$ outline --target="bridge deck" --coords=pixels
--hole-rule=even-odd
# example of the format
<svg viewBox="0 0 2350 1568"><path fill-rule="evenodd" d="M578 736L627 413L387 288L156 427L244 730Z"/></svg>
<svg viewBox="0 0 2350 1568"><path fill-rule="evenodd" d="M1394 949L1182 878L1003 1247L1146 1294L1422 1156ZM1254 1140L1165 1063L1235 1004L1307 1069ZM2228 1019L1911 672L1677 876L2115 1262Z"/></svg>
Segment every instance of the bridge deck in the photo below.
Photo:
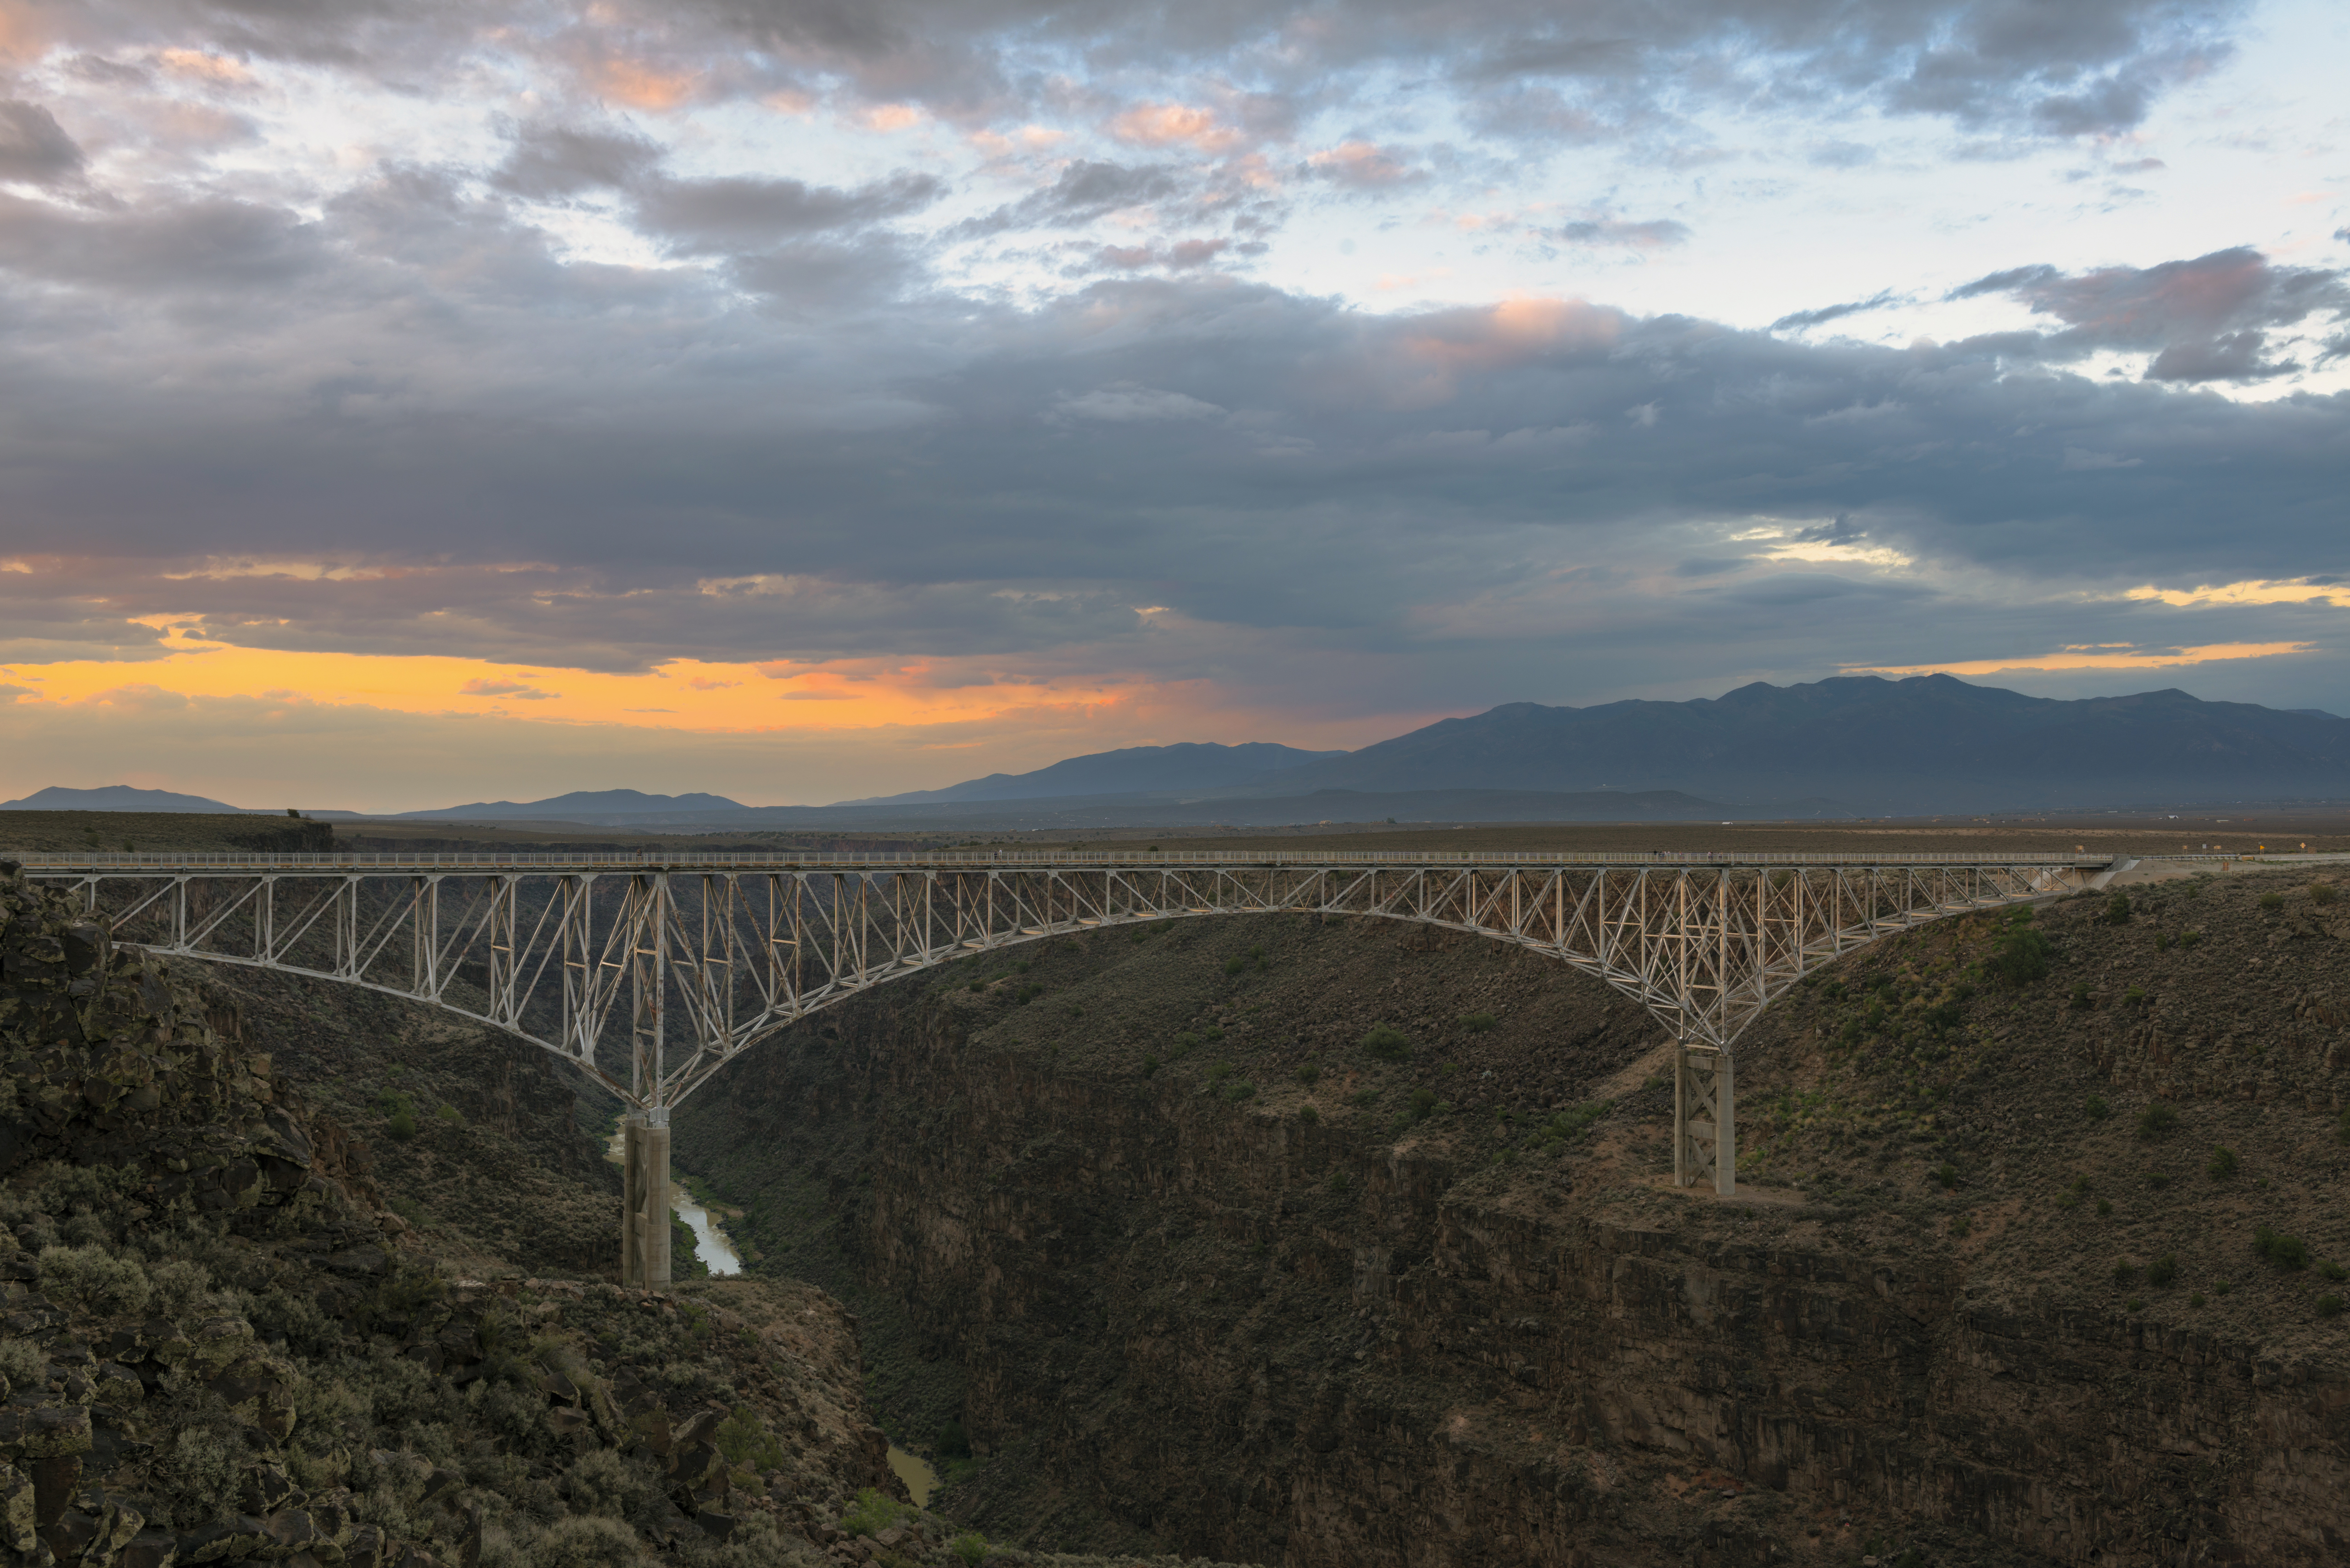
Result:
<svg viewBox="0 0 2350 1568"><path fill-rule="evenodd" d="M253 854L32 853L0 856L40 875L85 873L165 875L188 872L560 871L861 871L1090 868L1221 867L1307 869L1317 867L1962 867L2013 866L2103 867L2123 857L2111 852L1960 854L1923 852L1846 853L1799 851L1549 851L1529 852L1181 850L1152 852L1023 851L665 854L650 850L630 854L573 855L522 852L473 852L338 854ZM2241 858L2234 857L2181 855L2171 858Z"/></svg>

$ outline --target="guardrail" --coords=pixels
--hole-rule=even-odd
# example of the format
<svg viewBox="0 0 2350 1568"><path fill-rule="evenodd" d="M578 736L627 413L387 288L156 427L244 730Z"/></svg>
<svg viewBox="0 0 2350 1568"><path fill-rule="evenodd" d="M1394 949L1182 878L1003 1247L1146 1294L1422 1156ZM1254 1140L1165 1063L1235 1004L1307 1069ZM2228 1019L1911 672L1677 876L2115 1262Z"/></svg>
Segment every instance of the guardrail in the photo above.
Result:
<svg viewBox="0 0 2350 1568"><path fill-rule="evenodd" d="M29 872L170 873L179 871L590 870L805 869L1135 868L1194 867L1534 866L1584 867L2013 866L2105 866L2126 857L2106 852L1977 854L1897 852L1840 854L1816 851L1619 851L1477 852L1357 850L1295 853L1217 850L1139 852L999 851L958 852L716 853L674 857L649 851L633 854L469 853L276 854L0 853ZM2211 854L2162 857L2239 860L2248 857Z"/></svg>

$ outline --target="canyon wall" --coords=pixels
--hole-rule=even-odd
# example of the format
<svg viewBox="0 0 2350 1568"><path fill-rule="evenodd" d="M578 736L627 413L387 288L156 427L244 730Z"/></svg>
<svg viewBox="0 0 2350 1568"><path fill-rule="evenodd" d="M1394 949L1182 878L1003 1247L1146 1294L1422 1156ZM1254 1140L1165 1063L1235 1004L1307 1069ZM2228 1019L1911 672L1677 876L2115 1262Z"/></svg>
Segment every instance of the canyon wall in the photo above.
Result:
<svg viewBox="0 0 2350 1568"><path fill-rule="evenodd" d="M2022 1272L1989 1269L1948 1238L1770 1187L1728 1205L1659 1189L1664 1092L1635 1083L1595 1136L1547 1163L1357 1110L1352 1098L1225 1093L1228 1078L1076 1059L956 979L881 991L761 1048L679 1123L678 1159L749 1201L753 1237L807 1220L781 1211L820 1189L831 1239L868 1288L903 1306L926 1354L953 1367L981 1469L949 1504L992 1526L1055 1517L1137 1529L1183 1551L1320 1568L1375 1562L1418 1565L1811 1562L1918 1550L1923 1561L2125 1564L2341 1560L2350 1525L2350 1385L2338 1355L2270 1355L2210 1333L2084 1303ZM1027 980L1082 1033L1130 971L1122 950L1070 947ZM1363 983L1392 972L1399 937L1390 927L1352 936ZM1585 1091L1573 1087L1523 1107L1534 1117Z"/></svg>

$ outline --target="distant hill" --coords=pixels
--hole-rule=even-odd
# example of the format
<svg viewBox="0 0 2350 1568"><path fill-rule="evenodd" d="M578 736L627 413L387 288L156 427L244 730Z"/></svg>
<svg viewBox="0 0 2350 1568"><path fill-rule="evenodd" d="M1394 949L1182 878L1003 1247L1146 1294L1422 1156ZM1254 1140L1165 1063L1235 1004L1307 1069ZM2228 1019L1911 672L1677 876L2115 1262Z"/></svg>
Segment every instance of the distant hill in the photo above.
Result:
<svg viewBox="0 0 2350 1568"><path fill-rule="evenodd" d="M495 802L391 814L404 819L482 821L519 820L604 822L632 817L675 817L699 820L709 814L740 812L746 809L733 800L710 794L660 795L625 789L580 791L530 803Z"/></svg>
<svg viewBox="0 0 2350 1568"><path fill-rule="evenodd" d="M1022 774L995 774L940 789L835 803L839 807L1038 799L1232 788L1256 784L1289 768L1347 756L1346 752L1315 752L1264 742L1236 744L1187 742L1158 746L1127 748L1075 757Z"/></svg>
<svg viewBox="0 0 2350 1568"><path fill-rule="evenodd" d="M0 810L92 811L190 814L239 814L243 809L207 798L166 791L140 789L124 785L112 785L88 789L75 789L50 785L19 800L0 802Z"/></svg>
<svg viewBox="0 0 2350 1568"><path fill-rule="evenodd" d="M1678 702L1630 701L1580 709L1513 702L1469 718L1446 720L1344 756L1288 770L1260 787L1285 794L1320 788L1399 792L1446 788L1680 790L1730 803L1823 796L1881 814L2209 801L2350 798L2350 722L2326 714L2199 700L2178 690L2074 701L2036 698L1937 675L1898 680L1855 676L1782 688L1757 682L1716 698Z"/></svg>

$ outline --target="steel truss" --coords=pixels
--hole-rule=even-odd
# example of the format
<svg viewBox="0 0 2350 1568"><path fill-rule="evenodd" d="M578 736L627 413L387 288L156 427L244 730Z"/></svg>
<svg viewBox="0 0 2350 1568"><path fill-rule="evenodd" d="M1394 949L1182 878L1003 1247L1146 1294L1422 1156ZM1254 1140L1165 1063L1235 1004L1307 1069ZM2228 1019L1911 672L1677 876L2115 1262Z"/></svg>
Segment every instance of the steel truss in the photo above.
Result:
<svg viewBox="0 0 2350 1568"><path fill-rule="evenodd" d="M1055 936L1180 918L1288 912L1410 920L1515 944L1591 973L1647 1006L1686 1050L1726 1054L1762 1008L1804 973L1852 950L1931 919L2056 896L2089 885L2109 857L1835 863L1794 857L1256 857L1003 855L662 862L529 857L255 857L206 858L26 857L26 876L74 888L120 940L163 955L266 969L361 987L438 1007L523 1039L575 1064L653 1125L758 1040L877 984L953 960Z"/></svg>

